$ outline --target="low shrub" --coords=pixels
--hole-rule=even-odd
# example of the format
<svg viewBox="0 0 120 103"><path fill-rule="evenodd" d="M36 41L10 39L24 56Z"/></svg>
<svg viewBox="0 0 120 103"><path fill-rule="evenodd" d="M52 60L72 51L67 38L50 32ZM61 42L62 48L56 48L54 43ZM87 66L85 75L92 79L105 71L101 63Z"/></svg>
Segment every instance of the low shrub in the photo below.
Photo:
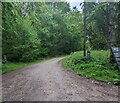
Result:
<svg viewBox="0 0 120 103"><path fill-rule="evenodd" d="M110 58L110 53L109 51L105 51L101 50L102 51L91 51L91 57L90 62L87 62L85 57L83 55L83 51L75 52L73 53L62 61L63 66L66 68L74 70L78 75L81 75L89 78L93 78L97 80L108 82L115 84L120 84L119 78L119 74L120 74L118 70L115 69L116 64L114 63L110 63L110 59L109 56Z"/></svg>

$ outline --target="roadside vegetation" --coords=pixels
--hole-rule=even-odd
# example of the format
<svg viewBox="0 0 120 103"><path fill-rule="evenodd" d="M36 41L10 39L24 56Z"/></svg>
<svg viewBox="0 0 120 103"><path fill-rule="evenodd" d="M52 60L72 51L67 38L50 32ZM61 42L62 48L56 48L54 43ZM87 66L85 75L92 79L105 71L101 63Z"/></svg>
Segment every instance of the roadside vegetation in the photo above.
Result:
<svg viewBox="0 0 120 103"><path fill-rule="evenodd" d="M83 56L83 51L71 53L71 55L64 59L63 59L62 63L63 65L66 69L75 71L78 75L87 77L88 78L92 78L97 80L104 81L110 83L116 84L120 84L120 79L119 81L120 76L120 72L116 69L114 68L116 68L116 64L114 63L111 64L109 61L110 61L110 53L109 51L105 51L101 50L102 51L91 51L91 57L90 62L86 61L86 60Z"/></svg>
<svg viewBox="0 0 120 103"><path fill-rule="evenodd" d="M13 62L15 63L9 62L5 64L2 64L2 70L0 70L0 74L1 73L3 74L8 73L15 70L27 67L28 66L42 62L46 60L48 60L56 57L45 57L47 58L42 58L33 62Z"/></svg>

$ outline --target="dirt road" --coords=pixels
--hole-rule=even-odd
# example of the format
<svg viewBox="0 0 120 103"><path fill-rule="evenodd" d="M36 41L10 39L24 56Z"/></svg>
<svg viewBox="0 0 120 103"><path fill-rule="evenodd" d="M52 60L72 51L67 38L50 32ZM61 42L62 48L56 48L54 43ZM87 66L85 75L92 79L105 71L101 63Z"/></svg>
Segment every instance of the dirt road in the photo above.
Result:
<svg viewBox="0 0 120 103"><path fill-rule="evenodd" d="M87 79L83 77L81 77L70 71L68 71L64 70L60 64L60 60L63 58L61 56L60 58L56 58L43 62L18 70L12 72L7 74L3 75L3 101L118 101L118 87L114 85L104 83L91 80L92 79Z"/></svg>

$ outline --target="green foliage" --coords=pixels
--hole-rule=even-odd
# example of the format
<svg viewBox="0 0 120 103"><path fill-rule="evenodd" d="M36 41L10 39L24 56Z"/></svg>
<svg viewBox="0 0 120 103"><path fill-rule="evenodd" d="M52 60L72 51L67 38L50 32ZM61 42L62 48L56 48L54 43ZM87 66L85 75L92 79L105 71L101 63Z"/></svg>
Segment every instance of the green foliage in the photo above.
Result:
<svg viewBox="0 0 120 103"><path fill-rule="evenodd" d="M19 11L18 13L17 7L15 7L15 3L3 3L3 11L6 11L4 12L3 13L3 17L2 15L3 21L3 32L2 30L3 36L2 35L3 39L2 38L3 45L3 55L7 55L9 61L32 61L33 59L35 60L39 53L38 52L38 46L40 45L40 41L38 40L38 36L36 31L35 31L33 26L32 25L32 21L31 21L29 16L22 16L18 15ZM18 3L17 5L22 5ZM11 12L8 10L11 9Z"/></svg>
<svg viewBox="0 0 120 103"><path fill-rule="evenodd" d="M82 47L82 42L81 44L82 36L82 31L81 27L83 27L82 19L82 15L79 14L79 12L75 12L71 11L70 10L69 4L64 2L52 3L54 2L48 3L12 3L7 3L3 2L2 5L3 14L2 15L3 39L2 38L3 46L3 55L6 55L9 61L15 61L13 62L20 61L25 61L23 62L33 61L41 57L52 55L67 54L73 51L80 50ZM75 21L74 19L76 19L76 23Z"/></svg>
<svg viewBox="0 0 120 103"><path fill-rule="evenodd" d="M86 5L87 11L87 15L86 13L87 17L86 19L87 25L87 34L90 38L90 42L92 49L102 50L105 49L103 50L109 49L112 41L114 38L114 46L119 46L120 42L119 44L119 23L120 25L119 20L120 22L119 17L119 12L120 8L119 3L109 2L97 3L91 2L87 2Z"/></svg>
<svg viewBox="0 0 120 103"><path fill-rule="evenodd" d="M109 58L110 54L109 51L105 51L101 50L103 51L91 51L91 58L90 62L87 62L83 55L83 51L77 52L72 53L72 54L63 60L62 63L65 67L66 68L70 69L70 68L75 71L78 75L81 75L89 78L93 78L97 80L108 82L116 84L119 84L120 83L119 78L119 71L115 69L116 64L112 63L114 64L109 63Z"/></svg>
<svg viewBox="0 0 120 103"><path fill-rule="evenodd" d="M70 10L70 6L68 3L64 2L52 2L46 3L38 2L40 3L34 2L3 2L2 5L2 35L3 33L2 39L2 43L3 47L2 50L3 55L1 56L6 55L9 61L15 61L13 62L20 61L25 61L23 62L33 61L41 57L52 55L52 56L57 55L68 54L72 52L82 50L83 48L83 14L77 11L77 9L73 10ZM87 49L91 48L96 50L101 49L108 49L109 47L109 24L108 26L109 18L109 8L113 6L108 6L108 3L87 3L87 37L89 37L89 42L87 42ZM117 2L115 6L117 15L115 19L118 23L116 26L117 32L119 31L119 2L118 4ZM117 44L119 44L119 32L117 35ZM112 14L112 18L116 15Z"/></svg>

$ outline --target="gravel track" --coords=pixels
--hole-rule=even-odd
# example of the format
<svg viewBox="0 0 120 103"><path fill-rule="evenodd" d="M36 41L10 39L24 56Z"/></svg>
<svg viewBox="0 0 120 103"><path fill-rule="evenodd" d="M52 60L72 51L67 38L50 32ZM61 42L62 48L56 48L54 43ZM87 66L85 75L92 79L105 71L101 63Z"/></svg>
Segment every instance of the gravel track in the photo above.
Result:
<svg viewBox="0 0 120 103"><path fill-rule="evenodd" d="M91 79L87 79L87 78L76 75L74 72L66 70L63 69L59 61L65 57L58 57L60 58L56 58L49 60L21 69L2 75L2 90L3 96L2 94L3 101L118 101L118 86L101 82L96 81Z"/></svg>

